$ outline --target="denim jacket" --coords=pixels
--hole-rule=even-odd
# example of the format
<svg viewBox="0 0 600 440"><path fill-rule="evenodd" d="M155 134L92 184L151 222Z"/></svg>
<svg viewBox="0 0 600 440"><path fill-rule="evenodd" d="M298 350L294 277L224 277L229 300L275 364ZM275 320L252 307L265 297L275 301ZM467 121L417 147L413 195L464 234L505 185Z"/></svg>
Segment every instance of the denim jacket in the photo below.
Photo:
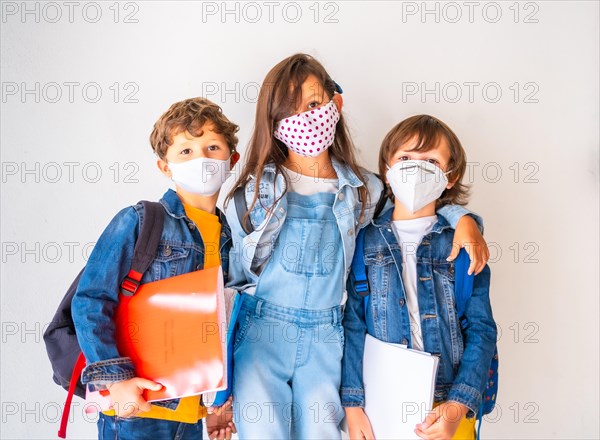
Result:
<svg viewBox="0 0 600 440"><path fill-rule="evenodd" d="M87 263L72 302L72 314L79 343L88 363L82 374L82 382L89 384L91 390L103 389L106 383L131 379L135 374L130 358L120 356L116 346L113 317L118 301L120 284L129 271L134 251L135 242L140 232L141 222L144 212L141 204L124 208L115 216L99 238ZM196 225L186 215L184 207L175 191L169 189L160 201L165 211L163 230L155 258L150 267L143 275L141 282L146 283L202 269L204 262L204 244ZM221 224L220 255L224 276L227 277L231 234L225 216L217 209Z"/></svg>
<svg viewBox="0 0 600 440"><path fill-rule="evenodd" d="M424 347L425 351L440 358L434 396L436 401L454 400L469 407L468 417L475 416L480 406L496 341L496 327L492 314L489 297L490 271L488 266L474 278L474 289L465 311L469 326L462 332L454 301L454 263L445 261L451 249L454 232L446 219L438 216L438 221L433 227L432 231L423 238L417 249L417 291ZM370 294L366 315L362 296L357 295L353 285L353 277L349 277L348 298L344 316L345 344L343 361L341 393L343 406L349 407L354 406L365 407L362 374L365 332L383 341L411 346L411 330L405 292L402 279L402 261L401 248L392 229L391 220L393 209L390 209L366 227L364 245L364 261L366 265ZM386 366L389 375L393 373L390 366Z"/></svg>
<svg viewBox="0 0 600 440"><path fill-rule="evenodd" d="M275 164L268 164L264 169L258 190L259 194L257 201L249 215L254 231L249 234L245 233L240 223L234 201L230 201L226 209L227 218L231 227L233 244L230 255L231 266L227 286L239 291L253 294L261 271L272 255L278 236L287 214L287 201L285 193L287 183L283 174L277 174ZM375 174L363 169L362 172L367 181L367 190L369 195L363 217L361 220L361 203L358 190L363 184L348 166L332 159L332 164L338 177L338 189L333 207L333 211L336 218L343 248L345 275L348 276L354 252L356 233L372 221L377 203L383 190L383 183ZM443 216L454 226L463 215L471 213L461 206L451 205L440 209L439 214ZM256 190L256 179L252 176L245 186L246 205L250 207ZM481 225L481 219L473 215L476 221Z"/></svg>

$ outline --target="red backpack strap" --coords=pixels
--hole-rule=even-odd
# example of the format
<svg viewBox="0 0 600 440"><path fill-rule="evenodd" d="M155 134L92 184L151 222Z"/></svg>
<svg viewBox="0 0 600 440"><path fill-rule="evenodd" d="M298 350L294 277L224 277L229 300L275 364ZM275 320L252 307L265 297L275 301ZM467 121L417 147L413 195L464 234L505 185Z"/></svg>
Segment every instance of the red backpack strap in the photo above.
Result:
<svg viewBox="0 0 600 440"><path fill-rule="evenodd" d="M82 352L78 357L74 366L73 371L71 378L67 396L64 407L61 420L60 427L58 433L58 437L62 438L66 438L66 432L70 411L71 404L74 393L79 379L86 364L86 360Z"/></svg>

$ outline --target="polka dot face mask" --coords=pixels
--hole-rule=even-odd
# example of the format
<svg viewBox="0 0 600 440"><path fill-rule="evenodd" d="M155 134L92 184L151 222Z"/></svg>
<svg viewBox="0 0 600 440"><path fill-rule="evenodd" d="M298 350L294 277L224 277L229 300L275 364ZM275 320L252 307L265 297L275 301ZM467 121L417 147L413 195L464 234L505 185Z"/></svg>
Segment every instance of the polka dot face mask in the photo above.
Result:
<svg viewBox="0 0 600 440"><path fill-rule="evenodd" d="M334 140L336 125L340 118L339 112L333 100L332 99L329 103L321 107L285 118L277 122L274 135L276 139L280 140L291 150L300 155L308 157L316 157L332 145Z"/></svg>

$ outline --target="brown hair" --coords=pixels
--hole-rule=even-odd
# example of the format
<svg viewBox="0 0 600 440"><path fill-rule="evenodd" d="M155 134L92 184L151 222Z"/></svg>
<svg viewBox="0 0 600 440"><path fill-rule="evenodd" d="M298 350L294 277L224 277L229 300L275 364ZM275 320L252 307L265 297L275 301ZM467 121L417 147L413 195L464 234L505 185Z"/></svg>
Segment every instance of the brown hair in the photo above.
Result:
<svg viewBox="0 0 600 440"><path fill-rule="evenodd" d="M416 147L409 151L425 152L437 147L442 137L448 142L450 153L448 182L457 181L451 188L445 190L436 202L436 209L448 204L467 205L469 193L469 185L463 184L461 180L465 173L467 161L465 151L456 135L444 122L430 115L416 115L404 120L391 129L382 142L379 155L379 172L382 177L386 175L388 162L402 145L416 137ZM389 197L393 200L393 194L388 184L387 192Z"/></svg>
<svg viewBox="0 0 600 440"><path fill-rule="evenodd" d="M204 98L198 97L184 100L173 104L157 121L150 136L150 145L159 158L164 160L168 147L173 143L173 137L182 132L187 131L193 136L203 136L202 128L207 123L211 123L215 132L224 135L231 152L235 151L238 141L236 133L240 128L222 113L222 109L214 103Z"/></svg>
<svg viewBox="0 0 600 440"><path fill-rule="evenodd" d="M278 121L294 113L302 97L302 85L310 75L314 75L329 98L333 97L337 86L320 63L310 55L299 53L282 60L269 71L264 80L258 97L254 128L246 155L246 159L239 178L226 199L231 199L236 189L244 185L251 175L256 177L256 186L258 189L265 165L271 163L275 165L277 174L283 174L282 166L288 155L287 147L274 137L275 126ZM362 204L361 217L364 212L368 198L365 178L359 169L354 147L342 114L336 126L334 141L328 150L331 157L348 166L363 183L358 189ZM257 201L258 190L243 220L245 221Z"/></svg>

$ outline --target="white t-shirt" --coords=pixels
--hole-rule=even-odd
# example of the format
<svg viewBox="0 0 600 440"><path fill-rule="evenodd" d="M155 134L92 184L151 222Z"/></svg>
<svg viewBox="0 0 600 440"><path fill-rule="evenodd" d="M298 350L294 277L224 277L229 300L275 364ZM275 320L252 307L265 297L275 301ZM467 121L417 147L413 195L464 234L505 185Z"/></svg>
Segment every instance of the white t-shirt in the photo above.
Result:
<svg viewBox="0 0 600 440"><path fill-rule="evenodd" d="M338 179L330 179L320 178L313 176L309 176L301 174L296 171L283 167L282 167L288 178L290 183L288 190L303 195L313 195L322 192L337 193L339 186Z"/></svg>
<svg viewBox="0 0 600 440"><path fill-rule="evenodd" d="M418 300L417 289L417 266L416 255L417 249L424 236L430 232L437 221L437 215L413 219L392 221L392 227L393 231L401 247L403 261L402 262L402 279L406 294L406 305L408 309L410 324L412 344L412 349L423 351L424 349Z"/></svg>

